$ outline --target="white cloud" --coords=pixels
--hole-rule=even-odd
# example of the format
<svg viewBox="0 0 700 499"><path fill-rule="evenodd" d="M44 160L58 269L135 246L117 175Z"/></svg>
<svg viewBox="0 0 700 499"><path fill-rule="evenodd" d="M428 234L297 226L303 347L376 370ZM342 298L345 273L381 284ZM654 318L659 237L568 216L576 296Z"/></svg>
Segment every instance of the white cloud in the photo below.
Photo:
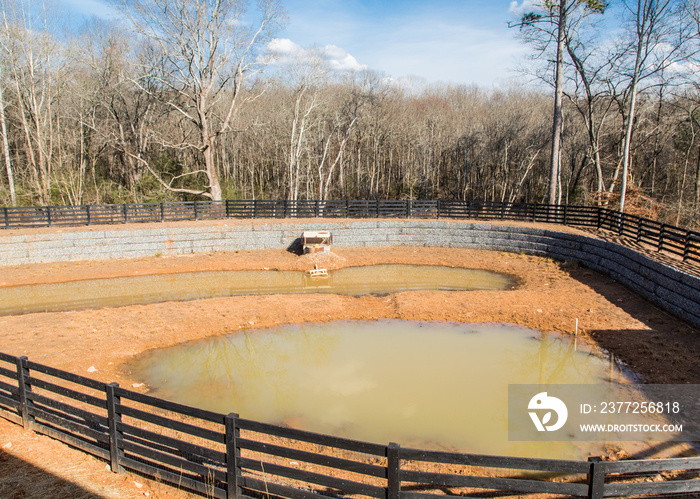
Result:
<svg viewBox="0 0 700 499"><path fill-rule="evenodd" d="M419 94L429 87L429 83L427 79L423 77L415 75L410 75L406 76L403 76L396 78L389 76L382 78L381 81L383 85L393 87L409 94L417 95Z"/></svg>
<svg viewBox="0 0 700 499"><path fill-rule="evenodd" d="M523 0L520 4L518 1L514 0L510 3L509 12L520 18L524 13L533 11L542 10L542 3L537 0Z"/></svg>
<svg viewBox="0 0 700 499"><path fill-rule="evenodd" d="M303 52L303 48L296 44L289 39L284 39L276 38L268 42L266 49L267 55L271 58L272 62L282 64L290 61L299 58Z"/></svg>
<svg viewBox="0 0 700 499"><path fill-rule="evenodd" d="M359 64L355 57L348 53L343 49L335 45L327 45L321 49L322 56L333 70L344 71L357 71L367 69L366 65Z"/></svg>
<svg viewBox="0 0 700 499"><path fill-rule="evenodd" d="M342 48L331 44L320 47L304 48L289 39L283 38L277 38L270 41L267 46L267 54L272 64L286 65L301 62L306 62L308 63L319 60L332 71L357 71L367 69L367 66L359 63L352 55Z"/></svg>

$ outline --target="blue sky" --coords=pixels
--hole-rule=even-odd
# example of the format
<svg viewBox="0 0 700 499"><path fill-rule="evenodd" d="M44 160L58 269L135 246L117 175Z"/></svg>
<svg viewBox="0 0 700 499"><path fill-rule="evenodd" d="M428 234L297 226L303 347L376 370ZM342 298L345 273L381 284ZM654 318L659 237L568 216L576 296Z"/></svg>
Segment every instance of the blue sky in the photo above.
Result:
<svg viewBox="0 0 700 499"><path fill-rule="evenodd" d="M523 0L433 0L429 1L405 0L374 1L368 0L282 0L289 14L289 24L277 35L280 39L275 46L278 52L306 50L313 47L324 51L328 60L340 68L370 68L398 81L414 76L427 83L444 82L460 84L476 84L485 88L508 87L518 75L515 69L528 49L516 36L516 30L507 28L507 21L515 19L512 8L522 4ZM76 13L106 15L110 12L104 0L63 0Z"/></svg>
<svg viewBox="0 0 700 499"><path fill-rule="evenodd" d="M406 0L399 1L341 0L288 0L285 4L289 14L289 24L280 36L302 47L329 45L346 52L356 60L358 65L382 72L395 79L416 76L429 82L474 83L484 87L506 86L517 74L514 70L528 49L516 36L516 30L507 28L507 22L516 18L510 11L511 0L434 0L428 1Z"/></svg>

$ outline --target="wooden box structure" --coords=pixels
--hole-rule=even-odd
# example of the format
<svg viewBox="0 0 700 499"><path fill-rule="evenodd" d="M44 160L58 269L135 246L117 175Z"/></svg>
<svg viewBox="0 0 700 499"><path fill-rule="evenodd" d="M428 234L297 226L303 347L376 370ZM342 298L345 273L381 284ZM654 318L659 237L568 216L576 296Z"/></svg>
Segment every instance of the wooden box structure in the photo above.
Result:
<svg viewBox="0 0 700 499"><path fill-rule="evenodd" d="M332 240L332 234L328 231L304 231L301 237L301 241L304 254L311 253L327 252L331 250Z"/></svg>

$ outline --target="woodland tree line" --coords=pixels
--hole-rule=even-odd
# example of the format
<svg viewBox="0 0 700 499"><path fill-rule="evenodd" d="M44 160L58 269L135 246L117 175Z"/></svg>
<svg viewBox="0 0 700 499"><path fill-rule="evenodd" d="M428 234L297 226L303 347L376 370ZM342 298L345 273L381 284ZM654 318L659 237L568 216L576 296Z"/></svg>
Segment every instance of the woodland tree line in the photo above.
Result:
<svg viewBox="0 0 700 499"><path fill-rule="evenodd" d="M440 199L548 202L609 205L652 218L696 228L700 211L700 80L697 51L700 46L700 1L634 0L607 3L589 0L546 0L510 23L534 54L525 71L535 83L495 91L460 85L405 85L370 71L338 72L328 66L319 48L282 62L270 60L265 51L285 20L284 8L274 0L263 1L245 13L238 0L126 0L118 20L66 21L51 3L4 1L0 34L0 123L2 138L0 205L73 204L169 201L184 199ZM558 87L562 113L555 112Z"/></svg>

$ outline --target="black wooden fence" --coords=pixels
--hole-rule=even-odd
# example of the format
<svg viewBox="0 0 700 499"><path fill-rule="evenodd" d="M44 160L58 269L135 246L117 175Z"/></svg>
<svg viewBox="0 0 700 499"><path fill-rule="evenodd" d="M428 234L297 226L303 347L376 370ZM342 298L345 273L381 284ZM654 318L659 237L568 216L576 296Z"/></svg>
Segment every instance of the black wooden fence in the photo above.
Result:
<svg viewBox="0 0 700 499"><path fill-rule="evenodd" d="M0 227L7 229L15 228L86 225L242 218L444 218L561 223L566 225L594 227L611 231L640 243L646 243L663 252L675 255L686 261L700 262L700 232L684 229L601 207L447 200L326 200L226 200L222 201L202 201L108 205L21 207L4 207L0 213Z"/></svg>
<svg viewBox="0 0 700 499"><path fill-rule="evenodd" d="M395 444L382 445L318 434L188 407L59 370L18 357L0 353L0 416L110 462L112 471L132 470L175 486L211 497L283 497L291 499L317 499L350 495L386 499L430 499L438 495L495 494L499 496L530 494L552 494L595 498L628 495L686 494L695 497L700 493L700 457L621 461L603 461L592 458L588 462L491 456L431 451L403 448Z"/></svg>

